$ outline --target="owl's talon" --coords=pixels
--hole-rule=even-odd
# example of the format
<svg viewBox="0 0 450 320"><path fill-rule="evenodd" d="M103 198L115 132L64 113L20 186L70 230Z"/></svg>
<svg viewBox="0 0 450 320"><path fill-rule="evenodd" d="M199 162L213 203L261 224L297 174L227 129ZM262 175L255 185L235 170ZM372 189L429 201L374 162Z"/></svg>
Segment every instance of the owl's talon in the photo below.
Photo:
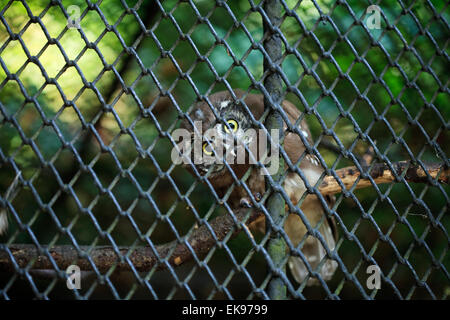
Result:
<svg viewBox="0 0 450 320"><path fill-rule="evenodd" d="M258 192L254 194L255 200L259 202L260 201L262 197L260 193Z"/></svg>
<svg viewBox="0 0 450 320"><path fill-rule="evenodd" d="M240 206L244 208L251 208L252 206L252 205L248 198L242 198L240 201Z"/></svg>

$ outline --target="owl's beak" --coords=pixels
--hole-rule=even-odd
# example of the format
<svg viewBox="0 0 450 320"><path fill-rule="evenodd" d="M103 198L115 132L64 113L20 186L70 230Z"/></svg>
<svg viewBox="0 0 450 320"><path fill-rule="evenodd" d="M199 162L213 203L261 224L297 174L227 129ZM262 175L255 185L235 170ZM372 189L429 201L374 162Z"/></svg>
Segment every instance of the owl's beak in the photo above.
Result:
<svg viewBox="0 0 450 320"><path fill-rule="evenodd" d="M234 144L231 144L231 145L227 142L225 142L224 145L226 152L226 154L230 154L234 156L235 158L236 156L236 154Z"/></svg>
<svg viewBox="0 0 450 320"><path fill-rule="evenodd" d="M213 150L215 150L215 156L213 156L215 160L211 159L217 163L222 163L225 161L229 164L244 164L246 161L245 151L245 146L249 146L252 142L253 138L250 136L246 136L245 132L239 129L237 132L229 133L230 132L225 133L220 127L217 127L213 134L209 135L205 135L210 140L208 140Z"/></svg>
<svg viewBox="0 0 450 320"><path fill-rule="evenodd" d="M245 148L247 146L250 150L250 145L252 142L253 138L244 134L241 130L235 133L229 133L224 136L224 140L222 144L226 152L226 158L228 162L233 161L234 164L237 160L237 164L244 164L247 160Z"/></svg>

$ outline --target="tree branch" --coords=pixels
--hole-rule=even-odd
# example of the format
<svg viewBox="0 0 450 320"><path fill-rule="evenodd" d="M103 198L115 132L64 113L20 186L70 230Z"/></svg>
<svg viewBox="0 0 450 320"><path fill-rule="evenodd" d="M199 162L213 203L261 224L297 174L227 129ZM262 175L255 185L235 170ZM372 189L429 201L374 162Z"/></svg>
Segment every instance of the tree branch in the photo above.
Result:
<svg viewBox="0 0 450 320"><path fill-rule="evenodd" d="M223 240L229 232L233 232L232 238L240 232L235 226L234 218L227 214L218 217L207 223L214 232L215 238L211 233L206 225L202 225L194 231L186 242L178 243L174 241L156 246L157 255L151 247L138 247L127 257L137 271L149 271L156 264L158 269L163 269L168 266L160 262L166 258L169 264L177 266L193 258L192 251L200 257L206 254L217 242ZM53 265L44 252L40 252L33 244L15 244L6 246L0 244L0 271L13 271L14 267L10 259L10 255L5 248L8 248L19 268L24 268L32 262L32 269L53 269ZM80 246L82 253L89 256L100 272L105 272L115 265L118 271L131 270L130 265L125 261L120 261L112 246L100 246L90 250L90 246ZM93 270L91 263L84 257L71 245L62 245L49 248L43 247L53 259L60 269L65 270L68 266L75 264L79 266L81 270ZM250 209L239 209L234 216L237 221L249 224L256 220L261 214ZM124 258L128 253L129 247L119 247L120 255ZM188 242L193 251L188 248L186 243Z"/></svg>
<svg viewBox="0 0 450 320"><path fill-rule="evenodd" d="M129 254L128 259L135 269L142 272L151 270L155 266L159 269L167 268L167 263L175 267L193 258L192 250L199 257L204 256L217 242L223 240L231 231L234 238L242 229L235 225L234 219L249 225L264 214L255 210L241 209L234 213L234 218L228 214L219 216L208 223L210 227L203 225L196 229L186 241L182 243L172 242L155 246L156 252L151 247L138 247ZM53 265L47 255L51 256L60 269L65 270L70 264L77 264L81 270L93 270L92 265L86 258L87 254L100 272L104 272L115 266L118 271L130 270L130 264L123 259L128 253L129 247L123 247L119 248L121 260L111 246L97 247L92 249L88 246L81 246L82 255L71 245L55 246L51 248L42 247L45 252L38 250L34 244L13 244L11 245L0 245L0 271L14 271L16 265L20 268L24 268L30 265L30 269L53 269ZM356 167L349 167L336 170L337 175L346 189L350 189L357 182L355 189L367 187L372 185L368 175L378 184L401 181L394 176L403 176L406 181L416 183L431 183L429 177L438 182L449 184L450 169L443 164L426 164L424 169L418 165L414 165L407 161L391 163L395 173L391 172L387 164L375 164L369 173L362 175ZM333 176L326 176L318 190L324 195L333 194L342 192L340 185ZM10 253L14 259L14 264L12 263ZM214 231L214 236L210 233L210 229ZM186 244L190 245L192 252Z"/></svg>
<svg viewBox="0 0 450 320"><path fill-rule="evenodd" d="M380 184L392 182L401 182L401 180L397 180L396 176L401 177L404 171L407 170L404 178L406 181L416 183L429 183L428 175L435 181L437 177L438 182L449 184L450 169L446 167L444 163L440 163L425 164L425 170L419 165L413 165L408 160L392 163L394 174L390 169L388 165L384 163L376 163L369 173L365 173L362 177L360 171L354 166L336 170L337 175L347 190L351 188L356 182L359 179L355 189L365 188L371 186L372 184L368 177L370 175L376 184ZM337 180L332 176L326 176L318 190L324 195L335 194L343 191Z"/></svg>

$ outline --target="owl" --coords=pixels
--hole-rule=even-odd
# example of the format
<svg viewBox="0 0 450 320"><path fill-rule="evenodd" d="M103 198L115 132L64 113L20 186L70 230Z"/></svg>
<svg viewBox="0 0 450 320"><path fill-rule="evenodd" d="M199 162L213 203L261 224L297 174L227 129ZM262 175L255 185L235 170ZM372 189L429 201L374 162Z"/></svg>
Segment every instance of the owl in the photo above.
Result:
<svg viewBox="0 0 450 320"><path fill-rule="evenodd" d="M238 101L244 97L244 92L240 90L234 90L235 100L229 91L218 92L207 97L213 109L204 101L199 102L189 114L190 122L186 117L181 124L181 128L186 129L194 136L194 131L202 133L210 129L215 128L217 132L214 136L202 137L201 152L206 156L211 156L219 150L215 148L225 148L225 152L240 145L247 145L246 153L250 150L249 144L255 141L242 134L255 126L245 107ZM250 157L246 155L245 161L227 161L228 166L223 162L198 162L194 165L198 174L205 175L219 197L224 197L235 180L233 176L238 179L242 178L250 166L254 166L245 183L257 202L261 199L265 191L265 177L257 166L248 161ZM330 251L334 250L337 237L337 230L333 219L326 216L323 220L324 210L316 195L308 195L301 204L302 211L308 220L311 227L315 228L320 221L324 220L318 228ZM324 280L330 280L337 267L337 262L326 257L325 249L317 238L308 235L301 249L312 269L318 272ZM282 186L295 206L307 189L301 177L286 166L287 174ZM284 229L293 245L297 247L308 231L298 214L289 214L285 222ZM291 162L295 164L305 151L305 146L297 133L287 131L286 123L284 123L285 136L284 143L284 149ZM299 164L299 168L307 179L310 185L314 186L324 170L315 156L307 153ZM233 209L252 206L251 198L246 189L241 185L236 185L226 200L229 206ZM262 117L264 110L263 95L247 94L244 99L245 104L251 112L254 119L258 120ZM293 277L298 283L302 283L309 273L300 257L291 256L288 261L288 265ZM282 108L293 126L299 118L301 113L290 101L283 101ZM304 119L299 123L299 131L312 146L311 134ZM252 230L264 231L264 223L258 223ZM311 276L307 281L307 285L317 284L318 280ZM216 137L220 137L222 141L234 141L234 144L227 142L220 144L216 143ZM184 165L188 170L194 173L192 165ZM326 259L318 271L317 267L322 259ZM328 199L330 206L334 199ZM237 154L231 150L232 156Z"/></svg>

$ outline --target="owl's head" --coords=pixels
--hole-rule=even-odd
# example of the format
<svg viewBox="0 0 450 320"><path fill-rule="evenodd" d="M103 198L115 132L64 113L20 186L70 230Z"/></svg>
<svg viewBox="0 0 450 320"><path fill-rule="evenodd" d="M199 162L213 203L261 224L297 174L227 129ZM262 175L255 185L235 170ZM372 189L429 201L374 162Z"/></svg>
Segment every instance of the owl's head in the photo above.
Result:
<svg viewBox="0 0 450 320"><path fill-rule="evenodd" d="M240 100L243 95L243 91L235 90L235 98L227 91L219 92L209 96L208 98L210 105L204 101L198 102L189 115L190 121L185 118L180 128L186 129L191 133L192 159L202 175L208 172L210 177L218 176L227 170L225 162L232 166L237 165L244 166L249 164L248 150L252 149L250 145L255 141L252 126L251 118L247 110ZM245 104L250 108L247 98Z"/></svg>

